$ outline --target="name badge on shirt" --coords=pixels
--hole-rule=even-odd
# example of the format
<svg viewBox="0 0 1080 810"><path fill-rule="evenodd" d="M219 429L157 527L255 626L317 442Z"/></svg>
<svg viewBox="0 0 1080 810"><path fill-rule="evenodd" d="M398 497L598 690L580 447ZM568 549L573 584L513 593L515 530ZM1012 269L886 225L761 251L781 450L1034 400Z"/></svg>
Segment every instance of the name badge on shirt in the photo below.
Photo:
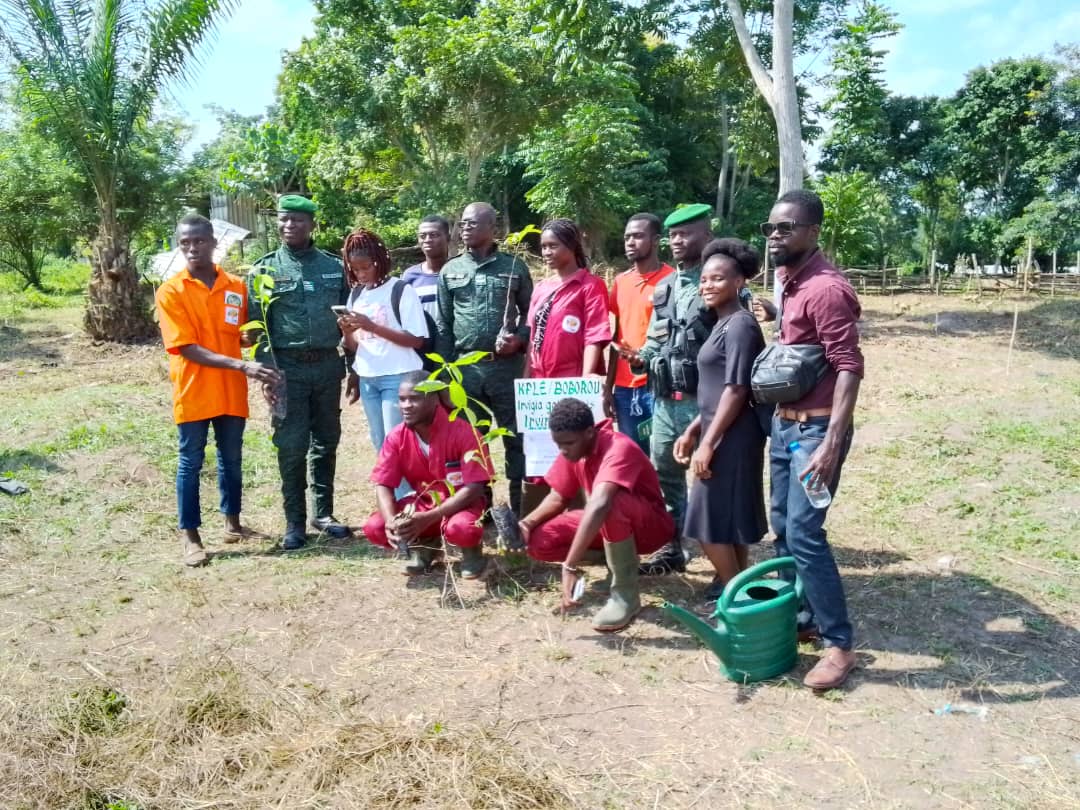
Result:
<svg viewBox="0 0 1080 810"><path fill-rule="evenodd" d="M571 315L567 315L563 318L562 327L565 332L572 334L576 334L581 329L581 321L577 316Z"/></svg>
<svg viewBox="0 0 1080 810"><path fill-rule="evenodd" d="M240 312L239 307L235 306L225 306L224 317L225 323L232 325L238 325Z"/></svg>
<svg viewBox="0 0 1080 810"><path fill-rule="evenodd" d="M461 463L456 461L446 462L445 469L445 478L448 484L453 487L460 487L464 485L464 474L461 468Z"/></svg>
<svg viewBox="0 0 1080 810"><path fill-rule="evenodd" d="M242 306L243 302L241 294L231 291L226 291L224 299L226 306L237 307Z"/></svg>

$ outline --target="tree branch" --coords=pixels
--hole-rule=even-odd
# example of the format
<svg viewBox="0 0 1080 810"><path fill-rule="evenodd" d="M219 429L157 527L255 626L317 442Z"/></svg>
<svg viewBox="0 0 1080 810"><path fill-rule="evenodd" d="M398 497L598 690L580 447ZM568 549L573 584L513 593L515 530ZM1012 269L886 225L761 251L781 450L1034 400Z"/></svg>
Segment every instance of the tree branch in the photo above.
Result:
<svg viewBox="0 0 1080 810"><path fill-rule="evenodd" d="M746 25L744 13L739 0L725 0L741 48L751 75L758 89L770 107L774 107L775 95L773 81L762 61L756 49Z"/></svg>

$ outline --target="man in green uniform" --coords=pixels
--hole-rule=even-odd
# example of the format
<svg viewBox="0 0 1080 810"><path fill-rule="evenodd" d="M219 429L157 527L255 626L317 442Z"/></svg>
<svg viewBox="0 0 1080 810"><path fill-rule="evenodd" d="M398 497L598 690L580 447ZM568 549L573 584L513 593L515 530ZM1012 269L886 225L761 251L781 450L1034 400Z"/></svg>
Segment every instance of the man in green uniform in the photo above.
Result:
<svg viewBox="0 0 1080 810"><path fill-rule="evenodd" d="M438 278L438 333L435 350L448 361L477 350L490 353L485 360L462 368L463 384L468 395L490 408L498 425L512 431L512 435L504 437L505 465L511 508L520 516L522 484L526 472L522 438L517 434L514 380L522 376L529 331L526 322L533 286L528 269L520 260L499 251L495 239L496 211L489 203L475 202L465 208L459 226L466 251L445 264Z"/></svg>
<svg viewBox="0 0 1080 810"><path fill-rule="evenodd" d="M699 294L702 250L712 237L710 224L711 208L703 203L678 208L664 221L677 270L657 284L653 298L653 309L644 346L637 354L637 363L647 370L654 403L651 438L651 460L657 471L666 506L675 521L676 532L671 541L642 563L639 573L653 575L685 570L686 560L681 541L687 498L686 469L673 458L674 443L697 415L697 353L717 320L705 306Z"/></svg>
<svg viewBox="0 0 1080 810"><path fill-rule="evenodd" d="M274 358L286 381L286 415L279 421L275 419L273 438L277 451L286 522L283 546L288 551L305 545L307 468L310 472L315 516L310 526L335 538L348 537L349 529L333 517L336 452L341 433L340 409L341 385L348 367L338 348L341 336L332 306L346 303L347 290L341 258L313 246L315 203L298 195L283 195L278 202L278 228L282 241L281 247L257 260L260 270L274 278L273 301L269 308L266 324ZM249 319L262 319L249 277Z"/></svg>

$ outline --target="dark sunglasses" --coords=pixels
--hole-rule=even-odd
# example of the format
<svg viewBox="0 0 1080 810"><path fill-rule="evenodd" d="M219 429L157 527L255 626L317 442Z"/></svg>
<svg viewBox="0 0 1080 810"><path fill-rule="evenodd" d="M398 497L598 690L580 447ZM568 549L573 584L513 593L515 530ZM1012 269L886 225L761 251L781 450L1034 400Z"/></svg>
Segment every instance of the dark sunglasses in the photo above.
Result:
<svg viewBox="0 0 1080 810"><path fill-rule="evenodd" d="M759 227L763 236L767 238L776 233L781 236L790 236L797 227L810 227L813 223L804 223L793 221L782 221L777 223L767 222L761 223Z"/></svg>

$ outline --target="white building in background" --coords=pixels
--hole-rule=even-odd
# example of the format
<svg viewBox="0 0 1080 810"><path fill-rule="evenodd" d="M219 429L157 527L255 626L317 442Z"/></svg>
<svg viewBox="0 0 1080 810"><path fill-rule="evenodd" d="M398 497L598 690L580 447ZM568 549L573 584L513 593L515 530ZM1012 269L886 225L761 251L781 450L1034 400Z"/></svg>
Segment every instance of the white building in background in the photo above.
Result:
<svg viewBox="0 0 1080 810"><path fill-rule="evenodd" d="M250 235L250 231L240 226L218 218L210 218L214 228L214 233L217 244L213 257L216 263L220 263L234 245L246 238ZM185 261L179 249L159 253L152 257L150 268L147 274L150 279L159 283L167 279L185 267Z"/></svg>

